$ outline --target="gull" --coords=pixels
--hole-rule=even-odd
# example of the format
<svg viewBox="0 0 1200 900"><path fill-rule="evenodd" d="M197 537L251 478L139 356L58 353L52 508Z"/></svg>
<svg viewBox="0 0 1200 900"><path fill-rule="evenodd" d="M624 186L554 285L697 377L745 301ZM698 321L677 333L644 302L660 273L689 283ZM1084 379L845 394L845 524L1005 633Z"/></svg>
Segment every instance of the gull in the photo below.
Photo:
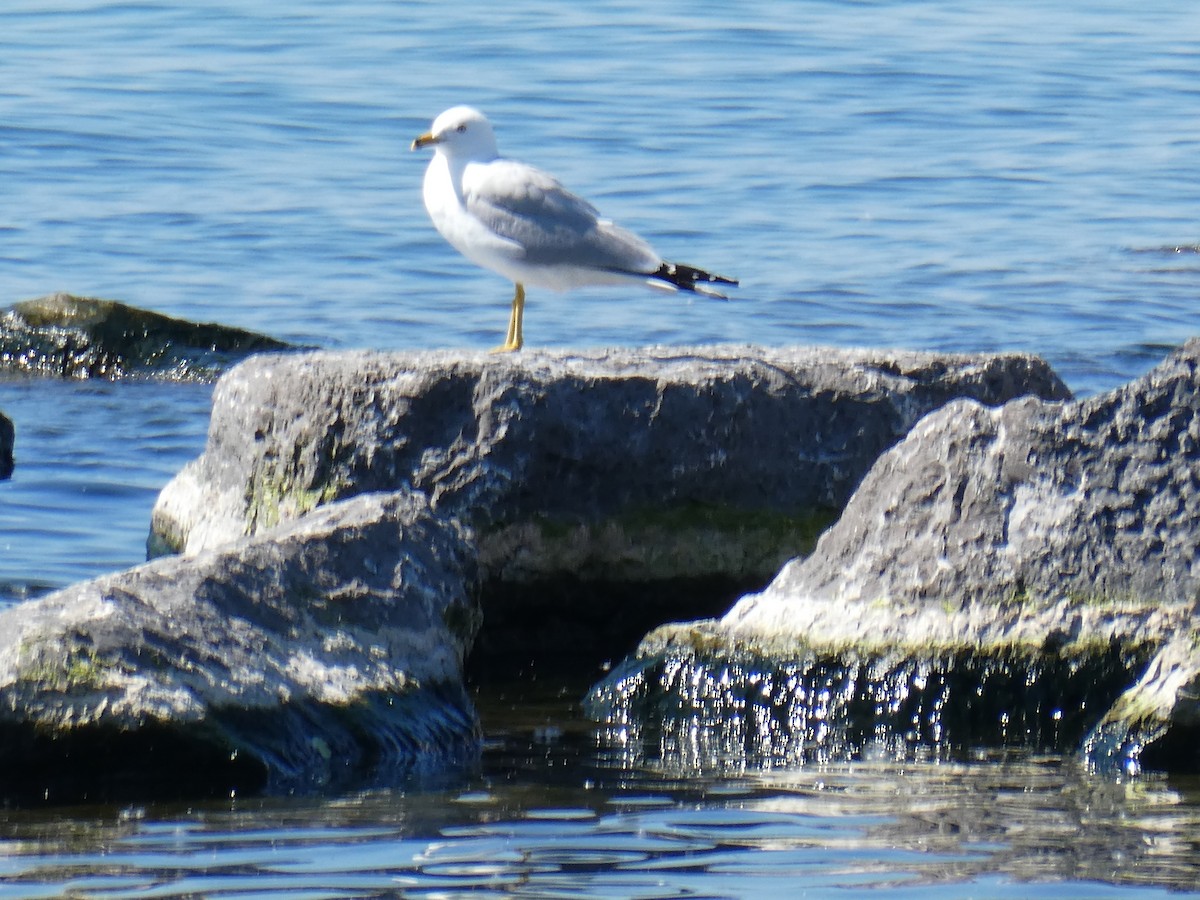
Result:
<svg viewBox="0 0 1200 900"><path fill-rule="evenodd" d="M474 108L458 105L438 115L430 130L412 141L412 151L432 147L435 151L424 176L422 200L438 232L467 259L512 281L515 289L505 342L495 352L518 351L523 345L523 319L526 285L561 291L582 287L637 282L668 290L694 292L725 299L711 284L737 285L738 281L687 265L665 261L642 238L602 217L591 204L564 188L554 177L530 165L500 157L493 129L484 115Z"/></svg>

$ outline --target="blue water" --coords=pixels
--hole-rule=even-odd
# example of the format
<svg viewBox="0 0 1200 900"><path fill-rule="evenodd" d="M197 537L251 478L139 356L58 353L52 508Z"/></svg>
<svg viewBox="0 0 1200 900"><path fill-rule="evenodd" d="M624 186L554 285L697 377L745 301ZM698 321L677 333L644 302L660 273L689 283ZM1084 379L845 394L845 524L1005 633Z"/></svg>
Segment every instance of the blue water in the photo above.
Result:
<svg viewBox="0 0 1200 900"><path fill-rule="evenodd" d="M1199 241L1200 7L1172 2L1096 3L1066 10L1038 2L796 2L741 9L722 4L341 2L14 3L0 13L1 294L15 300L60 289L121 299L164 312L258 329L287 339L336 347L492 346L505 325L509 286L459 259L430 228L419 198L425 155L409 153L408 143L443 107L470 101L494 119L503 151L545 167L670 256L738 276L744 283L733 305L606 288L571 297L533 293L527 321L529 343L551 346L730 340L963 349L1019 348L1043 353L1077 389L1096 391L1144 370L1170 346L1200 331L1200 258L1191 249Z"/></svg>
<svg viewBox="0 0 1200 900"><path fill-rule="evenodd" d="M222 322L329 348L491 347L503 336L510 286L460 259L432 231L419 201L424 159L407 145L443 107L472 102L493 118L503 152L542 165L670 257L742 278L731 303L604 288L563 296L530 292L526 342L549 347L738 341L969 350L1018 349L1042 353L1080 394L1106 390L1142 373L1200 328L1200 178L1200 7L1176 2L1104 3L804 2L767 4L478 2L172 0L116 2L8 0L0 13L0 305L58 290L111 298L191 319ZM157 490L204 443L209 387L0 381L0 406L17 424L17 473L0 487L0 603L138 562ZM1068 875L1030 889L984 883L954 896L1092 896ZM187 853L205 845L186 817L177 828ZM1169 867L1161 884L1195 884ZM594 833L613 824L597 813Z"/></svg>

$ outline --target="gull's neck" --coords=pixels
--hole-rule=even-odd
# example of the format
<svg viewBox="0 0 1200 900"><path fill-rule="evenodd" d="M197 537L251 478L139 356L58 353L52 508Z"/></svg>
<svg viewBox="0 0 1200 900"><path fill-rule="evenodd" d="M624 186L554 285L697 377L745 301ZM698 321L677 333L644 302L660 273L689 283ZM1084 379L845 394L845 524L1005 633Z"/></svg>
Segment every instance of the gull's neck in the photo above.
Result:
<svg viewBox="0 0 1200 900"><path fill-rule="evenodd" d="M448 153L440 151L434 155L442 157L448 174L456 192L461 196L463 177L466 167L474 163L485 164L499 158L496 153Z"/></svg>

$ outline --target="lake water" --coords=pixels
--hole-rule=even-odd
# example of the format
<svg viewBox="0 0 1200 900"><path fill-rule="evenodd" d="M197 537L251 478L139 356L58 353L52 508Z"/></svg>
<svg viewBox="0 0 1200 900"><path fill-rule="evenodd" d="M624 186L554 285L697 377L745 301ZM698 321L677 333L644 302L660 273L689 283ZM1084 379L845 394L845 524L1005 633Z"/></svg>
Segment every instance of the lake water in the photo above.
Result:
<svg viewBox="0 0 1200 900"><path fill-rule="evenodd" d="M0 304L64 289L330 348L490 347L502 338L511 287L457 257L432 230L419 201L425 158L407 145L443 107L471 102L493 118L503 152L543 166L671 257L742 279L731 302L605 289L564 296L531 291L525 326L528 344L557 347L729 341L1040 352L1079 393L1104 391L1142 373L1200 328L1200 178L1200 6L1157 1L1060 8L1048 3L818 2L731 4L330 2L8 0L0 15ZM574 739L541 744L512 723L498 714L482 770L437 784L348 798L235 802L213 807L11 813L0 835L1 895L166 896L179 893L269 896L451 895L464 889L586 896L856 895L867 890L899 897L1142 897L1199 885L1196 788L1149 779L1130 785L1093 784L1061 760L874 763L823 770L679 776L647 756L631 760L578 725ZM0 486L0 597L7 603L139 561L155 493L203 444L210 387L0 381L0 406L17 424L17 472Z"/></svg>
<svg viewBox="0 0 1200 900"><path fill-rule="evenodd" d="M694 767L647 759L642 748L597 743L590 724L577 719L573 692L544 692L522 697L493 693L482 698L489 738L480 766L436 781L332 797L242 799L186 805L166 804L0 812L0 897L155 898L189 896L232 898L420 897L703 898L876 898L880 900L1162 900L1200 894L1200 780L1173 781L1151 776L1127 784L1092 778L1054 757L982 755L960 762L871 760L784 768Z"/></svg>

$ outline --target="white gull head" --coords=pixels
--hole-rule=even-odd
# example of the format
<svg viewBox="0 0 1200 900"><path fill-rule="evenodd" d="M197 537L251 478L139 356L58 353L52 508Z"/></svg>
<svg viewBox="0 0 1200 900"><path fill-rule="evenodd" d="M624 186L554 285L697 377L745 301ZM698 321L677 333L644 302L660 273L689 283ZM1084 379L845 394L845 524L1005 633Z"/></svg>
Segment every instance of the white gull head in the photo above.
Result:
<svg viewBox="0 0 1200 900"><path fill-rule="evenodd" d="M433 122L430 130L413 141L412 150L430 147L456 162L486 162L497 158L498 150L492 126L482 113L470 106L455 106L437 116Z"/></svg>

